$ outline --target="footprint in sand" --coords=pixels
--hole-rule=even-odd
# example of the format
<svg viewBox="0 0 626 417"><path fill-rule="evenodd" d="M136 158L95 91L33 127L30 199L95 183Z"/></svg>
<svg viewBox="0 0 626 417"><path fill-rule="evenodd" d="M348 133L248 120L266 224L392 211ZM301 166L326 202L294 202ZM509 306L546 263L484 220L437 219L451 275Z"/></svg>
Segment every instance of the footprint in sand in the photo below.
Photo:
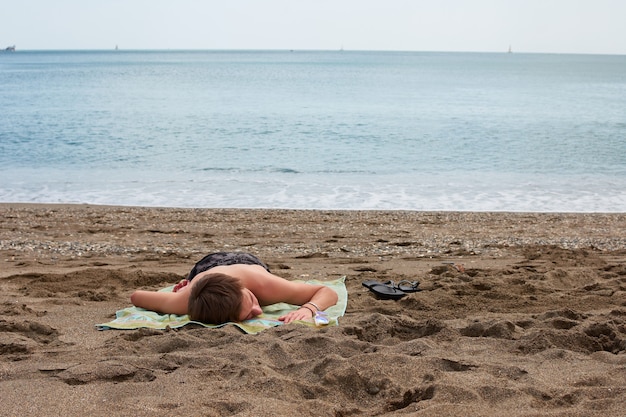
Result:
<svg viewBox="0 0 626 417"><path fill-rule="evenodd" d="M19 359L15 355L31 354L39 345L48 345L59 342L58 339L59 334L57 330L49 326L37 322L23 321L24 322L8 321L4 319L0 321L0 358L7 358L11 360Z"/></svg>

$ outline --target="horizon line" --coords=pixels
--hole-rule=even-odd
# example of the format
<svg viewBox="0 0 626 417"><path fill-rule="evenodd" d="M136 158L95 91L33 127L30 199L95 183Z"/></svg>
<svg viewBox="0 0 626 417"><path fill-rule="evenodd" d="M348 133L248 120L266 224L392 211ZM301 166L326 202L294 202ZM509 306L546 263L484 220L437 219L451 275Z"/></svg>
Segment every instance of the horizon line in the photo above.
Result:
<svg viewBox="0 0 626 417"><path fill-rule="evenodd" d="M501 54L532 54L555 55L592 55L615 56L624 56L626 53L590 52L549 52L523 51L511 51L507 48L500 51L490 50L475 50L471 51L457 50L404 50L400 49L396 50L392 49L347 49L343 48L331 49L295 48L127 48L129 49L119 48L117 45L112 48L72 48L62 49L54 48L32 49L21 49L17 48L13 51L8 51L4 49L0 49L1 52L17 53L20 52L336 52L340 53L361 52L415 53L468 53Z"/></svg>

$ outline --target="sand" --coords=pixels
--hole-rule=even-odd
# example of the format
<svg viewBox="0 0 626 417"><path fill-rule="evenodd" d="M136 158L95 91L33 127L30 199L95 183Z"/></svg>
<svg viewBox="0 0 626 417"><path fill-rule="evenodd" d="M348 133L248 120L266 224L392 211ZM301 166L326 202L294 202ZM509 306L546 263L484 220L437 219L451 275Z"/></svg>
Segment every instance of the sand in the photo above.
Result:
<svg viewBox="0 0 626 417"><path fill-rule="evenodd" d="M230 416L350 416L354 415L495 416L626 416L626 214L439 213L423 212L164 209L102 206L1 204L0 209L0 416ZM348 308L339 326L318 329L296 324L282 326L248 336L232 326L217 330L190 326L176 330L98 331L94 325L113 319L115 311L130 305L129 297L134 288L159 289L180 280L205 253L225 250L253 252L267 262L273 272L288 279L332 279L345 276L349 295ZM419 280L422 290L398 301L378 300L361 283L366 280Z"/></svg>

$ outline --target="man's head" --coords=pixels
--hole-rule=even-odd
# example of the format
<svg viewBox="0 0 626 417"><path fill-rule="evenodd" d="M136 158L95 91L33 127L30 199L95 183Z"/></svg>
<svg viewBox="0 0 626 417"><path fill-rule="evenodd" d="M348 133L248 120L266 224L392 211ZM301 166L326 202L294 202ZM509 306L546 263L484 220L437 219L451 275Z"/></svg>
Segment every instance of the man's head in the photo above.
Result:
<svg viewBox="0 0 626 417"><path fill-rule="evenodd" d="M243 292L243 288L240 280L231 276L220 273L211 273L192 281L192 285L188 303L188 314L192 320L213 324L220 324L231 321L240 321L240 311L242 306Z"/></svg>

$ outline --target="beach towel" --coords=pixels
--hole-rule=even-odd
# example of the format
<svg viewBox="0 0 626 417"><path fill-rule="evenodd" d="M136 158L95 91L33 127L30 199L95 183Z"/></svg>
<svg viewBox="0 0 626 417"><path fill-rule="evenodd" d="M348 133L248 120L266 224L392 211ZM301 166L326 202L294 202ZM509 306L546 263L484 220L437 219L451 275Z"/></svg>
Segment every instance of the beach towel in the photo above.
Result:
<svg viewBox="0 0 626 417"><path fill-rule="evenodd" d="M179 328L189 324L195 324L209 328L217 328L232 324L246 333L255 334L266 329L285 324L277 318L300 307L284 303L277 303L262 308L263 312L260 316L241 322L230 322L217 325L212 325L190 320L188 315L163 314L135 307L129 307L116 312L116 318L110 322L95 325L100 330L107 330L111 329L128 330L143 328L159 329L174 328ZM324 326L338 325L338 319L344 315L347 305L347 290L345 286L345 277L330 281L309 280L304 282L310 284L328 286L338 293L338 303L325 310L330 322ZM297 321L293 323L299 323L310 326L317 326L313 321ZM175 285L159 290L162 291L172 291Z"/></svg>

